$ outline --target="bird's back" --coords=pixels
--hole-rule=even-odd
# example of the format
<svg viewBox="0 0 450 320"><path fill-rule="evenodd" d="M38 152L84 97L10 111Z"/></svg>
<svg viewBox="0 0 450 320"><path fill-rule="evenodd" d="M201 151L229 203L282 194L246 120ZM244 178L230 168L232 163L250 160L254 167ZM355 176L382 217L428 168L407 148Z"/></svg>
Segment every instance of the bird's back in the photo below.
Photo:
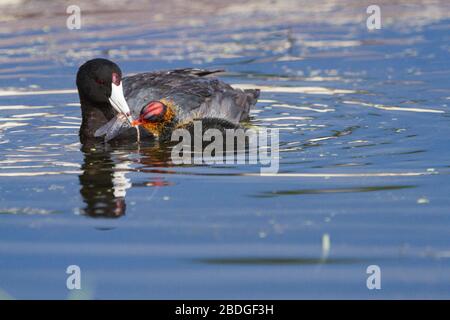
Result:
<svg viewBox="0 0 450 320"><path fill-rule="evenodd" d="M225 120L237 125L240 121L248 120L250 108L255 104L259 95L259 90L245 90L235 89L214 77L204 77L222 71L222 70L187 69L177 69L177 70L142 73L127 77L123 79L124 93L134 117L138 117L143 106L152 101L163 99L170 102L175 106L177 119L181 122L187 122L194 119L213 118Z"/></svg>

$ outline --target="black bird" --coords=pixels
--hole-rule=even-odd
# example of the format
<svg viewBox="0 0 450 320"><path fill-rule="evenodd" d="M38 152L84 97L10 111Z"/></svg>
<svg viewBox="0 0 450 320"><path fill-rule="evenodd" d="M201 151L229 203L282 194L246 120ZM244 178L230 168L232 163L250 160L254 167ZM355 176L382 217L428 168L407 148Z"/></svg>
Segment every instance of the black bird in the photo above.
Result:
<svg viewBox="0 0 450 320"><path fill-rule="evenodd" d="M167 139L174 128L191 125L193 121L198 119L216 127L238 127L240 122L249 120L249 109L255 105L260 92L258 89L241 90L234 88L216 78L204 77L224 70L208 70L191 68L142 73L122 78L122 72L116 64L106 59L94 59L85 63L79 68L76 81L80 99L82 114L82 122L79 134L81 143L102 139L106 141L124 138L136 137L136 132L143 137L151 137L159 139Z"/></svg>

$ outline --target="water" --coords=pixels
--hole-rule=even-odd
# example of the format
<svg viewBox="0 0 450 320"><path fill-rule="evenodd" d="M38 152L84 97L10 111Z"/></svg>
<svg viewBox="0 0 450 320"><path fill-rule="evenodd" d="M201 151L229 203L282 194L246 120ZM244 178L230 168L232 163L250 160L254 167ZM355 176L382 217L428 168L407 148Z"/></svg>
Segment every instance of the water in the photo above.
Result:
<svg viewBox="0 0 450 320"><path fill-rule="evenodd" d="M368 32L365 22L367 4L362 1L330 1L314 4L295 1L228 3L139 2L131 5L80 2L84 21L80 31L65 28L65 6L48 1L23 7L12 1L3 5L0 27L0 286L1 298L173 298L450 298L449 192L450 80L449 46L450 12L445 1L380 2L384 21L382 30ZM78 141L80 112L74 79L79 64L98 55L118 62L125 74L152 70L183 67L226 68L223 80L241 87L260 87L263 94L252 115L252 124L280 129L281 154L280 175L258 176L258 165L177 166L171 163L169 149L154 145L83 149ZM66 287L66 267L75 264L82 270L82 290L69 292ZM382 290L368 290L366 268L378 264L382 273Z"/></svg>

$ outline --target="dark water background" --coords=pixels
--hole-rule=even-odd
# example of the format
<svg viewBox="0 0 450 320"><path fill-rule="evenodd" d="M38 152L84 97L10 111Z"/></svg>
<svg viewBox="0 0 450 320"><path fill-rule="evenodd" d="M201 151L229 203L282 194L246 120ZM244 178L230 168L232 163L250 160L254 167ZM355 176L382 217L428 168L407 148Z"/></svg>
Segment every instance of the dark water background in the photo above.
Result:
<svg viewBox="0 0 450 320"><path fill-rule="evenodd" d="M450 11L446 1L381 1L383 28L369 33L365 21L368 2L356 1L251 1L247 3L211 1L189 2L80 2L83 20L82 30L68 30L65 26L67 2L3 1L0 28L0 298L296 298L450 298L450 144L450 32ZM280 176L258 176L259 166L174 166L170 160L170 150L157 146L123 146L105 151L100 148L82 151L77 137L81 119L74 79L78 66L88 59L101 56L118 62L125 74L168 68L189 67L226 68L222 79L238 86L261 87L263 94L252 115L252 124L280 129ZM81 266L83 291L70 292L66 289L66 267L72 264ZM369 291L366 286L366 267L375 264L382 270L382 290Z"/></svg>

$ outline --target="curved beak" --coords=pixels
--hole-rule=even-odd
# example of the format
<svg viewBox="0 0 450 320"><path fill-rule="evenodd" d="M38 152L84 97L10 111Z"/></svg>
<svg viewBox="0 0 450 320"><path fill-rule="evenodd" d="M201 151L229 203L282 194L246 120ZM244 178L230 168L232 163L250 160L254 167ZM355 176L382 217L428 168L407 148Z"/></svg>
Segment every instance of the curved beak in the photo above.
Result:
<svg viewBox="0 0 450 320"><path fill-rule="evenodd" d="M131 124L133 120L131 116L131 112L129 107L126 101L123 93L122 82L121 82L117 85L113 83L111 84L112 88L111 93L109 100L112 106L118 113L123 114L129 123Z"/></svg>

